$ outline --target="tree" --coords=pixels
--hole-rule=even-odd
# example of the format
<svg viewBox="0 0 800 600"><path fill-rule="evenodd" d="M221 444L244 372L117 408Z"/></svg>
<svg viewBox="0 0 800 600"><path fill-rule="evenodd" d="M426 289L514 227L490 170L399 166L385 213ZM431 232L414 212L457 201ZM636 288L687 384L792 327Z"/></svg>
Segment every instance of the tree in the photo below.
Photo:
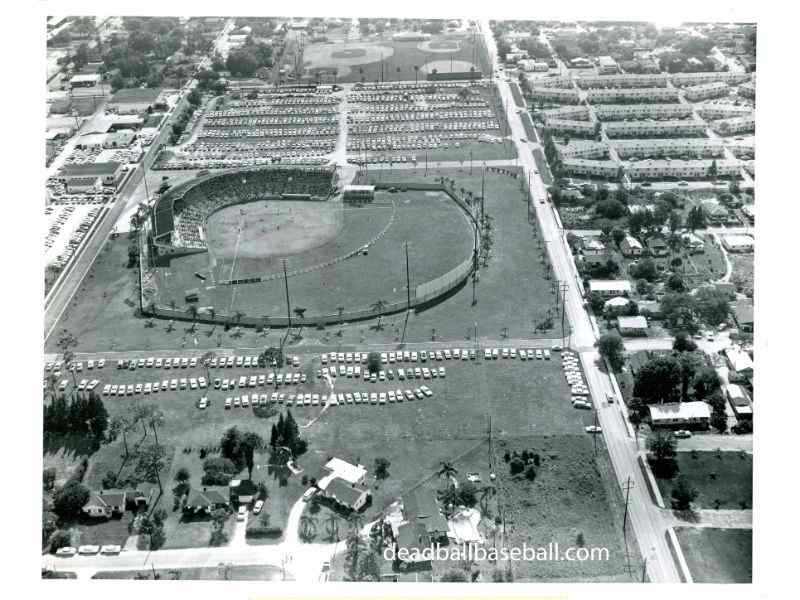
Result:
<svg viewBox="0 0 800 600"><path fill-rule="evenodd" d="M369 352L367 360L367 368L370 373L377 373L381 368L381 360L379 352Z"/></svg>
<svg viewBox="0 0 800 600"><path fill-rule="evenodd" d="M648 441L648 448L652 457L653 465L657 475L661 477L671 477L677 469L677 465L675 461L676 451L676 444L674 436L670 433L659 433L655 437L651 437Z"/></svg>
<svg viewBox="0 0 800 600"><path fill-rule="evenodd" d="M689 510L691 507L691 503L698 497L698 492L692 487L684 476L679 476L676 484L671 491L672 507L677 510Z"/></svg>
<svg viewBox="0 0 800 600"><path fill-rule="evenodd" d="M357 529L354 529L347 538L346 543L346 549L344 559L345 580L350 581L358 581L359 572L358 567L359 558L361 554L367 552L367 548L365 543L358 533Z"/></svg>
<svg viewBox="0 0 800 600"><path fill-rule="evenodd" d="M467 582L468 580L467 574L463 570L452 568L443 573L439 580L442 582Z"/></svg>
<svg viewBox="0 0 800 600"><path fill-rule="evenodd" d="M687 216L686 223L686 227L693 232L698 229L704 229L706 226L706 216L702 206L696 206L691 208Z"/></svg>
<svg viewBox="0 0 800 600"><path fill-rule="evenodd" d="M711 367L703 367L695 375L693 388L694 392L694 396L696 400L702 400L709 397L720 389L721 385L719 377L715 369Z"/></svg>
<svg viewBox="0 0 800 600"><path fill-rule="evenodd" d="M391 464L390 461L385 458L375 458L375 477L378 479L384 479L389 476L388 469Z"/></svg>
<svg viewBox="0 0 800 600"><path fill-rule="evenodd" d="M145 481L156 482L159 488L159 492L163 495L163 489L160 477L160 473L166 465L166 453L165 448L157 444L151 444L144 448L139 450L135 472L137 477Z"/></svg>
<svg viewBox="0 0 800 600"><path fill-rule="evenodd" d="M681 293L686 291L686 286L684 281L682 277L677 273L673 273L668 279L666 283L667 288L672 291L677 293Z"/></svg>
<svg viewBox="0 0 800 600"><path fill-rule="evenodd" d="M176 473L174 479L177 482L188 482L190 479L190 474L189 470L185 467L180 467Z"/></svg>
<svg viewBox="0 0 800 600"><path fill-rule="evenodd" d="M730 313L730 306L729 299L726 293L719 290L712 286L708 286L698 289L694 297L696 309L698 313L703 320L711 325L717 325L726 321Z"/></svg>
<svg viewBox="0 0 800 600"><path fill-rule="evenodd" d="M443 477L446 479L453 479L456 473L458 472L451 462L447 461L442 461L441 466L437 473L438 477Z"/></svg>
<svg viewBox="0 0 800 600"><path fill-rule="evenodd" d="M624 364L624 343L620 335L615 332L610 332L602 335L596 343L599 352L609 363L613 371L618 372L621 370Z"/></svg>
<svg viewBox="0 0 800 600"><path fill-rule="evenodd" d="M49 539L50 543L50 552L55 553L59 548L71 546L71 535L69 531L65 530L56 530L51 534Z"/></svg>
<svg viewBox="0 0 800 600"><path fill-rule="evenodd" d="M67 520L77 517L81 513L81 509L89 499L90 494L89 489L82 484L76 481L69 481L55 493L53 501L53 508L55 513L62 519Z"/></svg>
<svg viewBox="0 0 800 600"><path fill-rule="evenodd" d="M625 232L622 228L618 227L614 227L611 232L611 236L615 244L619 246L626 236Z"/></svg>
<svg viewBox="0 0 800 600"><path fill-rule="evenodd" d="M647 404L670 402L676 402L680 399L681 367L677 360L671 356L659 356L645 363L636 373L633 394Z"/></svg>
<svg viewBox="0 0 800 600"><path fill-rule="evenodd" d="M56 477L56 470L52 466L47 468L43 469L43 489L46 491L50 491L53 489Z"/></svg>
<svg viewBox="0 0 800 600"><path fill-rule="evenodd" d="M615 199L606 199L596 204L595 209L597 214L608 219L618 219L626 214L627 210L624 204Z"/></svg>
<svg viewBox="0 0 800 600"><path fill-rule="evenodd" d="M376 582L380 581L380 570L374 553L370 552L364 552L360 554L357 565L357 571L358 581L365 582Z"/></svg>
<svg viewBox="0 0 800 600"><path fill-rule="evenodd" d="M704 366L705 362L703 353L698 351L691 352L682 352L677 355L677 360L680 366L681 372L681 401L688 401L689 389L694 379L696 374Z"/></svg>
<svg viewBox="0 0 800 600"><path fill-rule="evenodd" d="M673 349L679 352L693 351L697 349L697 344L694 342L686 331L680 331L675 334L675 337L673 343Z"/></svg>
<svg viewBox="0 0 800 600"><path fill-rule="evenodd" d="M243 456L244 462L248 470L248 479L252 479L252 472L254 465L254 454L256 450L261 450L264 446L264 441L258 434L251 432L247 432L243 435L239 445L239 449Z"/></svg>
<svg viewBox="0 0 800 600"><path fill-rule="evenodd" d="M641 260L635 265L631 267L630 272L633 277L637 279L644 279L650 282L655 281L658 276L658 270L656 264L652 259L648 258Z"/></svg>

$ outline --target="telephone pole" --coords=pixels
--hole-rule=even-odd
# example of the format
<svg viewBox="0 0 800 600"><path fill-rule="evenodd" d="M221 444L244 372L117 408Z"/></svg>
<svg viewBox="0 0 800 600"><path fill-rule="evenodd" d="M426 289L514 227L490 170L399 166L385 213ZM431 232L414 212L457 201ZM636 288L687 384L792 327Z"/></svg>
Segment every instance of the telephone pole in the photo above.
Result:
<svg viewBox="0 0 800 600"><path fill-rule="evenodd" d="M594 453L596 457L598 452L597 446L599 434L597 431L598 423L598 417L597 410L594 410L594 425L595 429L593 434L594 440Z"/></svg>
<svg viewBox="0 0 800 600"><path fill-rule="evenodd" d="M288 322L289 331L292 327L291 316L290 301L287 270L286 263L286 259L283 259L282 262L284 275L285 289L286 302Z"/></svg>
<svg viewBox="0 0 800 600"><path fill-rule="evenodd" d="M406 268L407 292L407 310L406 310L401 340L401 346L404 346L407 326L410 313L411 305L410 282L410 270L409 266L408 243L407 240L404 245L405 251Z"/></svg>
<svg viewBox="0 0 800 600"><path fill-rule="evenodd" d="M566 337L565 333L566 321L566 293L569 286L567 282L563 282L559 284L559 285L562 296L561 307L561 319L562 345L564 345L564 341Z"/></svg>
<svg viewBox="0 0 800 600"><path fill-rule="evenodd" d="M625 484L622 486L625 491L625 506L623 522L623 535L625 534L627 522L629 501L629 493L631 488L635 487L635 482L633 482L631 476L629 475Z"/></svg>

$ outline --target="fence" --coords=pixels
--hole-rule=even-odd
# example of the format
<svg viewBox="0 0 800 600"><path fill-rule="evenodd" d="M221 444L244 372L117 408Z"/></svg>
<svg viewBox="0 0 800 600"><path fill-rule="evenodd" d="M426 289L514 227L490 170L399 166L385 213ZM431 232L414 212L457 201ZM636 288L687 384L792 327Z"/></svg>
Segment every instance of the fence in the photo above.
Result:
<svg viewBox="0 0 800 600"><path fill-rule="evenodd" d="M358 321L396 313L427 304L447 294L463 283L471 274L476 262L473 255L448 272L435 279L418 285L411 290L410 301L382 302L367 308L321 315L284 317L273 317L267 316L253 317L238 313L228 314L199 309L195 311L159 306L152 302L145 304L142 287L140 287L140 301L142 305L142 313L146 316L207 324L218 324L251 327L286 327L290 324L301 326L316 326L333 325L348 321ZM464 202L453 192L440 183L399 183L383 182L375 186L379 188L388 188L392 187L417 190L437 190L447 194L466 214L476 228L476 245L480 248L479 230L474 217Z"/></svg>

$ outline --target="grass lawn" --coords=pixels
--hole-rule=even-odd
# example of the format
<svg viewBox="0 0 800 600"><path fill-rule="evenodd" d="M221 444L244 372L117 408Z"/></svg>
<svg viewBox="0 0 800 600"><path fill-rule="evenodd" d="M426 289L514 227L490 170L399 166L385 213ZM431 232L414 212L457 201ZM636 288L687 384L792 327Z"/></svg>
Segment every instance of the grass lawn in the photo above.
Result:
<svg viewBox="0 0 800 600"><path fill-rule="evenodd" d="M684 555L695 583L752 583L752 529L721 529L702 527L680 527L675 530Z"/></svg>
<svg viewBox="0 0 800 600"><path fill-rule="evenodd" d="M728 257L732 264L732 271L731 282L736 284L737 290L745 294L749 297L753 297L754 283L754 254L749 254L729 253Z"/></svg>
<svg viewBox="0 0 800 600"><path fill-rule="evenodd" d="M694 504L696 508L743 509L741 502L746 503L746 508L752 508L752 489L753 479L752 475L753 457L748 453L707 451L695 453L698 458L693 458L693 452L678 452L676 458L679 468L678 474L687 478L690 485L699 492ZM656 479L663 497L669 500L671 491L677 479L670 480ZM717 499L721 503L716 506Z"/></svg>
<svg viewBox="0 0 800 600"><path fill-rule="evenodd" d="M289 575L284 579L279 568L267 565L237 565L231 567L227 573L227 578L216 566L210 567L175 569L156 569L155 572L158 578L168 580L174 579L191 580L210 580L271 581L289 580ZM113 580L130 579L153 579L153 570L147 570L137 571L132 570L128 571L100 571L91 578L96 579L109 579Z"/></svg>
<svg viewBox="0 0 800 600"><path fill-rule="evenodd" d="M63 523L60 528L70 530L71 540L71 545L76 548L82 545L104 545L108 544L124 546L129 535L128 526L133 518L133 513L128 510L123 517L107 519L96 519L83 516L71 522Z"/></svg>

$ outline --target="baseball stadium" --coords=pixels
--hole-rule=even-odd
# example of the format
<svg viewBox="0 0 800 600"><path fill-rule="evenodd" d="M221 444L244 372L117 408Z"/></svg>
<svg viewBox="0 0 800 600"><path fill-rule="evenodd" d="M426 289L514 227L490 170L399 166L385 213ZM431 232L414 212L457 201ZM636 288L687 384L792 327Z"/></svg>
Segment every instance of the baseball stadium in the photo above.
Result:
<svg viewBox="0 0 800 600"><path fill-rule="evenodd" d="M145 313L161 317L258 326L282 326L292 322L320 324L370 318L432 303L463 284L473 271L477 234L469 207L437 184L398 187L338 186L336 168L271 166L202 175L168 191L156 201L152 214L142 286L142 306Z"/></svg>

